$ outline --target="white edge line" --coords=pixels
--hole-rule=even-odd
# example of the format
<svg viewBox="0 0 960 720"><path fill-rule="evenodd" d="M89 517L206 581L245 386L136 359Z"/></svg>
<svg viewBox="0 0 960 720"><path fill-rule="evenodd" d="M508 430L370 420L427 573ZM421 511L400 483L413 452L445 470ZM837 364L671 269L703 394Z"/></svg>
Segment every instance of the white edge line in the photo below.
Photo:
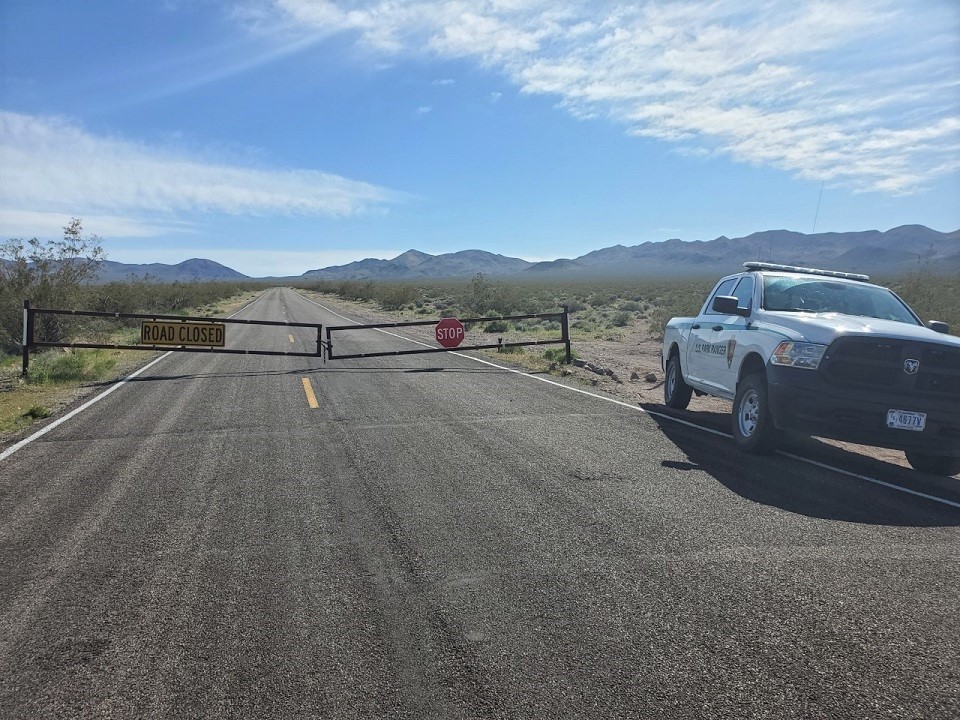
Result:
<svg viewBox="0 0 960 720"><path fill-rule="evenodd" d="M4 460L22 448L38 439L109 395L156 364L173 354L174 350L167 352L115 383L98 395L92 398L60 418L50 423L31 435L9 447L0 454L0 461ZM250 306L262 297L264 292L226 318L232 318Z"/></svg>
<svg viewBox="0 0 960 720"><path fill-rule="evenodd" d="M732 435L665 414L649 410L618 400L567 385L519 370L498 365L487 360L452 351L451 354L512 373L520 375L570 391L589 396L645 414L668 420L672 422L730 439ZM849 471L784 451L777 451L777 454L846 476L926 499L960 509L960 503L924 493L874 478ZM330 308L301 295L305 300L322 308L328 312L353 324L364 324L338 313ZM382 329L377 329L378 331L403 340L426 347L433 347L428 344L392 333Z"/></svg>
<svg viewBox="0 0 960 720"><path fill-rule="evenodd" d="M920 497L951 506L960 509L960 503L924 493L907 488L874 478L831 466L821 462L783 451L778 451L778 454L812 465L825 469L831 470L844 475L871 483Z"/></svg>

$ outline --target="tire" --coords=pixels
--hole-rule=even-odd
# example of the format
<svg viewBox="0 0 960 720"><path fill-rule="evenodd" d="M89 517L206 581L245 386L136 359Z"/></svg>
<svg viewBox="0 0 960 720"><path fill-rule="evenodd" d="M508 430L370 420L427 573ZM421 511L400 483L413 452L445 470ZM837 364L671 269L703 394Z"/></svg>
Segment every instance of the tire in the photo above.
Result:
<svg viewBox="0 0 960 720"><path fill-rule="evenodd" d="M675 409L685 409L689 404L692 393L692 389L683 378L680 365L679 355L672 354L667 364L664 386L664 402L666 406Z"/></svg>
<svg viewBox="0 0 960 720"><path fill-rule="evenodd" d="M950 476L960 473L960 458L955 457L934 455L911 451L905 453L910 466L919 471L935 475Z"/></svg>
<svg viewBox="0 0 960 720"><path fill-rule="evenodd" d="M734 442L741 451L754 454L768 454L775 451L781 439L781 433L774 425L769 408L767 386L765 375L755 373L744 376L738 384L732 411L732 431Z"/></svg>

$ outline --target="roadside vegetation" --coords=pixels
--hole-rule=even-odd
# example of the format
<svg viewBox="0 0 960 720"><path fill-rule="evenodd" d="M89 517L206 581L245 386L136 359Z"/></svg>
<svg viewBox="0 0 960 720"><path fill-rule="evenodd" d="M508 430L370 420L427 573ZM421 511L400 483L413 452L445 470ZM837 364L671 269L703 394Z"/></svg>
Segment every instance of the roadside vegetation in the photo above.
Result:
<svg viewBox="0 0 960 720"><path fill-rule="evenodd" d="M85 384L112 379L147 358L143 352L114 350L54 349L31 354L29 376L21 378L22 301L29 298L33 307L128 313L188 314L218 316L252 298L261 284L228 282L162 283L146 278L95 285L96 263L105 258L98 236L84 236L80 219L74 219L64 229L63 240L48 241L12 239L0 245L0 434L18 430L48 415L71 398L72 391ZM34 336L49 342L94 342L106 344L131 344L136 343L139 321L110 318L78 318L62 316L38 316Z"/></svg>
<svg viewBox="0 0 960 720"><path fill-rule="evenodd" d="M565 304L570 311L570 330L573 343L621 342L637 333L653 343L662 340L665 324L671 317L696 315L717 277L697 279L655 279L518 281L513 279L492 279L479 274L468 281L377 282L349 280L316 282L303 285L302 289L360 303L406 320L415 320L451 316L465 318L560 312ZM960 334L960 276L935 275L927 265L919 265L916 271L902 278L875 278L877 283L890 287L912 306L924 321L939 320L949 323L952 334ZM522 340L559 337L559 323L545 320L502 321L493 319L478 329L503 337L506 342ZM557 348L510 348L513 354L511 360L534 370L562 372Z"/></svg>
<svg viewBox="0 0 960 720"><path fill-rule="evenodd" d="M304 289L349 300L371 303L381 310L399 313L411 319L448 316L467 317L501 317L526 314L559 313L566 304L571 314L571 337L617 340L623 333L623 329L639 321L646 321L654 334L671 316L696 312L715 279L695 280L647 279L637 280L518 281L510 279L494 280L479 274L468 281L453 282L391 283L367 281L325 281L304 285ZM494 321L486 324L485 331L502 334L511 330L553 329L550 321Z"/></svg>
<svg viewBox="0 0 960 720"><path fill-rule="evenodd" d="M23 299L29 298L34 306L127 313L186 314L212 317L228 313L251 299L265 287L262 283L214 282L163 283L147 278L103 284L91 284L103 252L97 236L84 236L79 219L64 227L64 239L52 242L10 240L0 246L0 434L17 431L64 404L64 391L117 377L149 358L141 351L56 349L32 355L29 377L20 379L20 347ZM554 319L502 320L508 316L560 312L565 305L569 310L572 343L623 343L627 337L657 343L669 317L695 315L717 278L694 279L537 280L493 279L480 274L466 281L383 282L364 281L323 281L299 284L299 289L335 296L411 321L451 316L495 318L468 328L510 342L521 339L544 340L560 336L560 323ZM877 279L900 294L925 320L937 319L949 323L954 334L960 333L960 276L937 275L921 260L914 272L900 278ZM35 336L49 341L135 344L139 321L105 318L39 317ZM509 348L513 360L532 369L561 372L562 349L550 347Z"/></svg>
<svg viewBox="0 0 960 720"><path fill-rule="evenodd" d="M21 378L22 358L18 341L15 347L5 346L0 354L0 436L19 431L70 403L80 387L114 380L154 357L159 353L130 350L53 348L40 352L31 352L28 378ZM113 312L150 312L217 317L225 316L250 301L262 290L263 286L231 283L178 283L166 286L155 283L132 282L82 288L75 309L101 309ZM78 319L66 326L68 342L90 341L106 344L136 344L139 339L138 321L88 319L85 323ZM118 301L116 291L120 285L131 285L124 292L135 298L135 303ZM22 301L15 315L18 337L22 326Z"/></svg>
<svg viewBox="0 0 960 720"><path fill-rule="evenodd" d="M663 279L548 281L492 279L480 274L468 281L381 282L348 280L340 281L323 281L302 285L304 289L349 300L369 303L382 310L410 317L489 317L558 312L566 305L571 313L571 330L573 338L616 339L619 330L638 322L646 322L652 339L661 339L666 322L673 316L695 316L716 281L715 277L699 279ZM937 275L924 266L902 278L880 278L875 281L896 291L925 320L940 320L949 324L953 333L960 332L960 275ZM536 325L533 321L505 322L487 323L487 331L499 333Z"/></svg>
<svg viewBox="0 0 960 720"><path fill-rule="evenodd" d="M880 281L902 297L924 321L939 320L949 325L951 334L960 335L960 274L953 276L934 275L921 269L903 278Z"/></svg>

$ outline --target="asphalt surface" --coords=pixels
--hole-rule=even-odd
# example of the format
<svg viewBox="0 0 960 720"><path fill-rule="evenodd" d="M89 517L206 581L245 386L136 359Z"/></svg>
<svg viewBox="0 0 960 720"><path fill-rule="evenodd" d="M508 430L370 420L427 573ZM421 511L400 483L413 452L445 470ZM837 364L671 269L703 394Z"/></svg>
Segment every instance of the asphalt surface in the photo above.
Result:
<svg viewBox="0 0 960 720"><path fill-rule="evenodd" d="M653 415L452 354L323 363L311 358L179 354L167 357L85 411L0 462L0 717L644 718L946 718L960 715L960 509L784 457L743 457L728 440ZM270 290L237 317L346 324L289 290ZM230 328L231 345L312 351L317 339L308 329ZM397 337L369 330L338 334L338 352L413 348ZM877 468L918 491L960 503L957 481ZM303 379L309 379L318 407L309 407Z"/></svg>

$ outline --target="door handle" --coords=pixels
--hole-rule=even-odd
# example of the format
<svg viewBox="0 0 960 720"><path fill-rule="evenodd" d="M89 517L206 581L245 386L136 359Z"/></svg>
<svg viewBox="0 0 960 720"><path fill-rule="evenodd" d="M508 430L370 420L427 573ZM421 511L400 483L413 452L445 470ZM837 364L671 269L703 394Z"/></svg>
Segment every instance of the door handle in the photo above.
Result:
<svg viewBox="0 0 960 720"><path fill-rule="evenodd" d="M722 325L716 325L711 328L715 331L721 331L724 329Z"/></svg>
<svg viewBox="0 0 960 720"><path fill-rule="evenodd" d="M698 324L693 324L691 327L691 329L700 329L702 325Z"/></svg>

